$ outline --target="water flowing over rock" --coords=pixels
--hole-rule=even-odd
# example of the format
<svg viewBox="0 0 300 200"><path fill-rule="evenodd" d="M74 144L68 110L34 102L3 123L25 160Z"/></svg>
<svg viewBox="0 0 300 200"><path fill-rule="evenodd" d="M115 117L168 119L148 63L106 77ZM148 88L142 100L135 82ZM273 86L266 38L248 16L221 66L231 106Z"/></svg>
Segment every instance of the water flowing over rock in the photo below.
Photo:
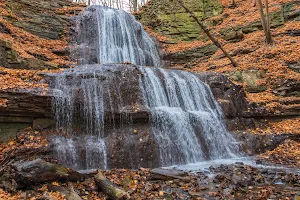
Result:
<svg viewBox="0 0 300 200"><path fill-rule="evenodd" d="M213 159L234 157L238 155L239 148L236 141L227 131L223 122L222 113L208 86L200 80L196 74L180 71L130 65L87 65L64 71L63 73L53 75L53 82L51 87L55 88L55 94L54 107L58 129L72 138L59 137L53 138L53 145L59 160L64 165L77 169L124 167L129 167L133 168L142 167L166 166L191 163Z"/></svg>
<svg viewBox="0 0 300 200"><path fill-rule="evenodd" d="M56 156L61 164L76 169L109 168L126 168L153 167L192 163L213 159L233 157L238 155L239 147L234 139L226 130L221 111L209 87L200 80L201 77L189 72L169 70L152 67L141 67L146 65L161 66L160 56L155 44L143 29L142 25L135 20L133 16L123 11L97 6L91 6L77 20L77 41L78 45L74 52L80 64L85 64L72 69L68 69L61 73L50 75L50 86L54 91L53 109L58 130L61 136L53 138L52 143ZM138 65L120 64L111 64L129 62Z"/></svg>
<svg viewBox="0 0 300 200"><path fill-rule="evenodd" d="M144 68L140 68L144 75L140 82L141 88L144 94L145 100L152 115L153 129L153 133L155 138L158 143L160 151L160 160L164 166L176 164L194 163L198 161L202 161L208 159L213 159L236 156L238 148L235 144L233 137L227 131L223 120L222 113L209 88L194 74L182 71L169 71L164 69Z"/></svg>
<svg viewBox="0 0 300 200"><path fill-rule="evenodd" d="M160 56L156 45L144 30L142 25L135 20L134 16L124 11L100 6L91 6L76 20L77 26L76 30L77 34L76 41L78 45L75 45L74 58L81 64L93 64L122 63L129 62L135 64L146 66L161 66Z"/></svg>

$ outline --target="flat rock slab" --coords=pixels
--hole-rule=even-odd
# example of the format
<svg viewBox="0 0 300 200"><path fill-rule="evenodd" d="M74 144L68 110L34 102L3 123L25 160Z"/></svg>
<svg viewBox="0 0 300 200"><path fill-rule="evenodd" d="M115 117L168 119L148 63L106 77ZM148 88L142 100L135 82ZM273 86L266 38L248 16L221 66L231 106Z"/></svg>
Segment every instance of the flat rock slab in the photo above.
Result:
<svg viewBox="0 0 300 200"><path fill-rule="evenodd" d="M171 180L175 179L186 180L190 180L190 178L188 177L186 172L180 170L170 169L158 168L156 168L150 171L151 175L151 179L156 180Z"/></svg>

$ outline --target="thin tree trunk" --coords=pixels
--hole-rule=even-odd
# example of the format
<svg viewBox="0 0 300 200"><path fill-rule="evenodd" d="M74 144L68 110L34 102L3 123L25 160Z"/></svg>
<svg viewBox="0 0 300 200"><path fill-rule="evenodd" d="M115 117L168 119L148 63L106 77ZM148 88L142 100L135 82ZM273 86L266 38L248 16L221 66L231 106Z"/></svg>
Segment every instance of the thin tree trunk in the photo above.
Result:
<svg viewBox="0 0 300 200"><path fill-rule="evenodd" d="M270 27L270 20L269 11L269 7L268 0L265 0L266 14L266 24L267 30L269 41L267 43L269 44L273 44L273 40Z"/></svg>
<svg viewBox="0 0 300 200"><path fill-rule="evenodd" d="M261 16L261 20L264 32L265 32L266 42L268 44L273 44L273 42L270 30L268 30L268 22L266 22L270 20L267 20L264 14L263 9L262 1L261 0L257 0L259 11ZM267 19L268 17L268 13L267 14ZM268 12L268 8L267 10L266 8L267 12ZM267 4L266 7L267 8Z"/></svg>
<svg viewBox="0 0 300 200"><path fill-rule="evenodd" d="M178 1L180 4L190 15L196 22L200 27L206 34L213 43L220 49L221 49L224 54L231 62L234 67L238 67L238 63L233 59L216 39L211 35L209 31L204 24L202 24L192 11L187 7L183 4L182 0L178 0Z"/></svg>

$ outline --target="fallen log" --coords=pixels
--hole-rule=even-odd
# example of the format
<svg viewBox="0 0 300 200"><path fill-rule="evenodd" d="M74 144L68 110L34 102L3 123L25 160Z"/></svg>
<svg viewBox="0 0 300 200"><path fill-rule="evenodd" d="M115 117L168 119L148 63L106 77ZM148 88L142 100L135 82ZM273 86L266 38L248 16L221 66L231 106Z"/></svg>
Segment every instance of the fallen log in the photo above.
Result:
<svg viewBox="0 0 300 200"><path fill-rule="evenodd" d="M85 180L86 176L85 175L65 167L47 162L41 159L35 159L37 160L15 163L14 167L16 171L15 179L18 184L19 189L20 188L29 186L34 185L39 183L55 181L81 181Z"/></svg>
<svg viewBox="0 0 300 200"><path fill-rule="evenodd" d="M119 188L104 177L104 176L100 170L98 170L98 173L94 176L96 184L102 192L103 192L110 198L114 200L129 199L130 199L130 197L128 193L123 190Z"/></svg>

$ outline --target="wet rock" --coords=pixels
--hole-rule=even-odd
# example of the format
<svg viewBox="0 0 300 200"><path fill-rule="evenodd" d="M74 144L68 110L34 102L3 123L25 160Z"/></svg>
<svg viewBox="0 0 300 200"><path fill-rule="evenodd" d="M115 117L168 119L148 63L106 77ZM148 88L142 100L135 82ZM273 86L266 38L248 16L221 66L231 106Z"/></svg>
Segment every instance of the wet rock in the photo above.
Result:
<svg viewBox="0 0 300 200"><path fill-rule="evenodd" d="M241 86L238 86L234 84L225 76L221 74L210 72L207 72L199 74L200 79L209 85L211 89L214 96L218 102L222 109L224 114L227 127L230 131L237 130L242 130L246 128L253 127L253 120L248 116L244 116L248 108L248 104L245 98L245 94Z"/></svg>
<svg viewBox="0 0 300 200"><path fill-rule="evenodd" d="M250 132L243 132L245 133L238 132L234 132L232 133L235 137L241 144L245 152L249 155L254 155L262 153L268 150L272 150L274 149L284 141L289 138L293 136L289 134L265 134L267 135L254 134Z"/></svg>

